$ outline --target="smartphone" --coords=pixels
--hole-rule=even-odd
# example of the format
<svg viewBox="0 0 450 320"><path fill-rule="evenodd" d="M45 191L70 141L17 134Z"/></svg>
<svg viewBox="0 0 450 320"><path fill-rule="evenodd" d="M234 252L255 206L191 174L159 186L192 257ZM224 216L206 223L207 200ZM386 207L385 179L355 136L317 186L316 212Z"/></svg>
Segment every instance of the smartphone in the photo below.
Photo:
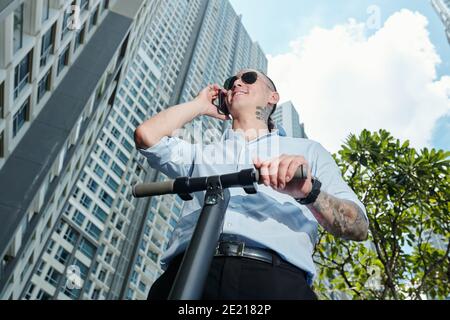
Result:
<svg viewBox="0 0 450 320"><path fill-rule="evenodd" d="M220 90L218 97L216 106L220 114L229 115L230 115L230 113L226 104L226 101L227 95L221 91Z"/></svg>

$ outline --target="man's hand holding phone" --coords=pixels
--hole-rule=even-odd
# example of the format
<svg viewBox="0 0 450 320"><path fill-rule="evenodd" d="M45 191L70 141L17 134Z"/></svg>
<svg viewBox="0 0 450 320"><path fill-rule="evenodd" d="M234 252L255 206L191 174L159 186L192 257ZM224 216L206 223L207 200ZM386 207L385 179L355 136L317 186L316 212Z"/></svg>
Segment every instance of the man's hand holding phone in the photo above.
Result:
<svg viewBox="0 0 450 320"><path fill-rule="evenodd" d="M227 91L221 88L217 83L213 85L209 85L205 88L201 90L195 100L201 104L201 115L205 115L222 120L231 120L230 116L227 113L225 102ZM213 103L216 100L218 100L220 104L222 101L222 109L219 113L219 107ZM222 96L219 100L219 94L222 94Z"/></svg>

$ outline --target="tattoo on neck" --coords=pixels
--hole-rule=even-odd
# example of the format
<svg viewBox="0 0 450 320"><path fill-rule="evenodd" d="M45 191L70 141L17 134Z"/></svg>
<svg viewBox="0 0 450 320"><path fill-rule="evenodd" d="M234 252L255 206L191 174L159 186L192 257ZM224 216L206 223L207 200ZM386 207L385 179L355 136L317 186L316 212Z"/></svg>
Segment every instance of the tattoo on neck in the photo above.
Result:
<svg viewBox="0 0 450 320"><path fill-rule="evenodd" d="M257 107L256 115L257 119L262 121L266 123L268 120L270 116L271 110L270 111L270 106L262 107L258 106L260 107Z"/></svg>

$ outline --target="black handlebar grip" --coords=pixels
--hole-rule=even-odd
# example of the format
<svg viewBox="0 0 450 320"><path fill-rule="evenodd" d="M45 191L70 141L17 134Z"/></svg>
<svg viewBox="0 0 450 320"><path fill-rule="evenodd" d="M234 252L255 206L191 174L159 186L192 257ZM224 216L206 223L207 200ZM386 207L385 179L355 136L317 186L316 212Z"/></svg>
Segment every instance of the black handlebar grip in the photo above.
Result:
<svg viewBox="0 0 450 320"><path fill-rule="evenodd" d="M296 171L293 178L302 179L306 179L307 177L307 167L303 165L300 165L300 166ZM257 183L260 183L260 175L259 170L256 170L256 174L255 175Z"/></svg>
<svg viewBox="0 0 450 320"><path fill-rule="evenodd" d="M134 185L132 189L132 193L134 197L139 198L151 196L162 195L172 193L173 191L174 180L168 180L166 181L158 182L146 184L145 183L139 184Z"/></svg>
<svg viewBox="0 0 450 320"><path fill-rule="evenodd" d="M174 192L173 188L175 180L168 180L166 181L150 183L143 183L134 185L132 189L132 193L135 198L140 198L144 197L161 195L170 194ZM307 179L307 171L306 166L301 165L297 170L293 178L302 179ZM255 176L256 180L255 182L259 183L260 174L259 176L259 170L255 170Z"/></svg>

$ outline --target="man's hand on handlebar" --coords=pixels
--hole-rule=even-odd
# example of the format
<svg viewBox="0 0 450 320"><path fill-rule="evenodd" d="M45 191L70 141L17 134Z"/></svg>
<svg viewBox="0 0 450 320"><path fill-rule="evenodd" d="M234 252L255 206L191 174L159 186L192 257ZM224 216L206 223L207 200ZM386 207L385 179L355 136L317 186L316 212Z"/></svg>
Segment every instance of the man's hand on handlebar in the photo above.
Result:
<svg viewBox="0 0 450 320"><path fill-rule="evenodd" d="M284 155L266 161L262 161L256 157L253 161L256 169L259 169L260 175L260 179L264 184L266 186L270 186L279 192L288 194L295 198L306 198L312 189L311 172L308 163L304 157L296 155ZM301 165L306 166L308 173L307 179L301 179L293 178L294 174Z"/></svg>

